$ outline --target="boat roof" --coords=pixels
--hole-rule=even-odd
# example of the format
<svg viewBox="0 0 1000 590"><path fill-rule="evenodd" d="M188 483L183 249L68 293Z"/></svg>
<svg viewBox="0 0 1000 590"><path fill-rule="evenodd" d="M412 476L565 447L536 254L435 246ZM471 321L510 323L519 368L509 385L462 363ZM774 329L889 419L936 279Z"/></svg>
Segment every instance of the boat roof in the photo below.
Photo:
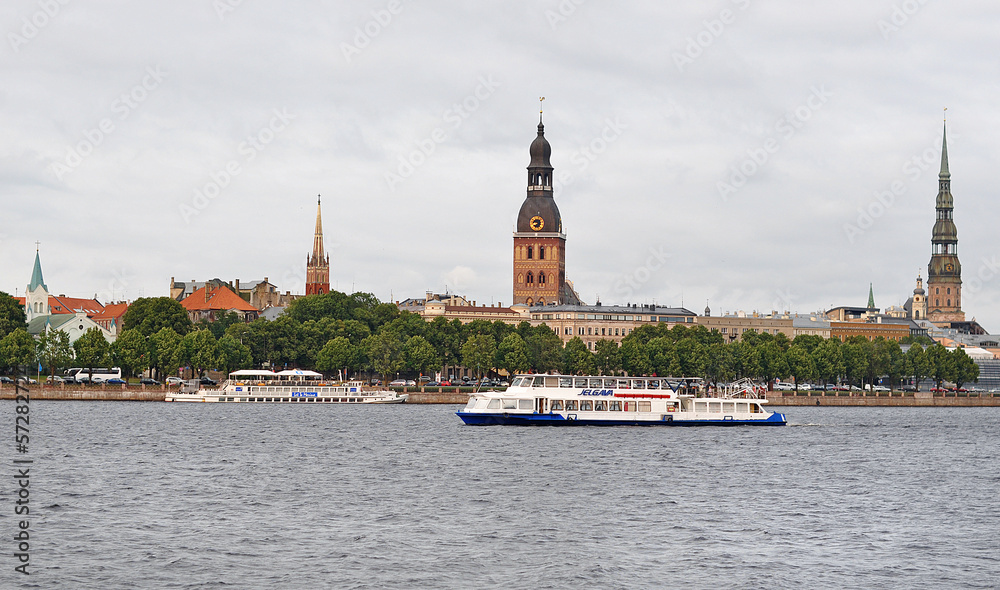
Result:
<svg viewBox="0 0 1000 590"><path fill-rule="evenodd" d="M297 369L290 369L278 372L276 375L281 376L322 376L322 374L314 371Z"/></svg>
<svg viewBox="0 0 1000 590"><path fill-rule="evenodd" d="M268 370L247 369L230 372L230 376L240 377L241 376L273 376L276 374L272 371Z"/></svg>

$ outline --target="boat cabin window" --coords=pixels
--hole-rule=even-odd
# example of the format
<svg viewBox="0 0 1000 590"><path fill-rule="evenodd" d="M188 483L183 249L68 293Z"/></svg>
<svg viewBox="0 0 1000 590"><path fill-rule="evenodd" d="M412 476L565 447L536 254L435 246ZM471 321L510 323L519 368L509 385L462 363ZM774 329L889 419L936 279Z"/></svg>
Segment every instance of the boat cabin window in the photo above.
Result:
<svg viewBox="0 0 1000 590"><path fill-rule="evenodd" d="M563 404L562 400L552 400L550 403L550 407L552 411L562 411L563 409Z"/></svg>
<svg viewBox="0 0 1000 590"><path fill-rule="evenodd" d="M722 412L731 414L735 412L735 403L731 401L723 402L723 407Z"/></svg>
<svg viewBox="0 0 1000 590"><path fill-rule="evenodd" d="M574 387L577 388L586 388L588 387L586 378L575 378L574 381Z"/></svg>
<svg viewBox="0 0 1000 590"><path fill-rule="evenodd" d="M512 382L512 387L516 387L521 386L522 382L526 380L525 378L521 377L516 377Z"/></svg>
<svg viewBox="0 0 1000 590"><path fill-rule="evenodd" d="M575 411L578 409L578 405L577 400L567 400L566 403L566 410L569 411Z"/></svg>
<svg viewBox="0 0 1000 590"><path fill-rule="evenodd" d="M708 411L707 402L701 401L696 401L695 404L695 411L698 412L706 412Z"/></svg>
<svg viewBox="0 0 1000 590"><path fill-rule="evenodd" d="M545 383L545 377L541 376L535 376L533 382L533 387L544 387Z"/></svg>
<svg viewBox="0 0 1000 590"><path fill-rule="evenodd" d="M620 411L622 410L621 401L613 400L609 402L609 410L612 411Z"/></svg>
<svg viewBox="0 0 1000 590"><path fill-rule="evenodd" d="M595 388L600 389L602 386L602 380L598 378L592 378L590 379L589 380L589 387L591 388Z"/></svg>
<svg viewBox="0 0 1000 590"><path fill-rule="evenodd" d="M762 413L762 409L760 408L759 404L750 404L750 413Z"/></svg>
<svg viewBox="0 0 1000 590"><path fill-rule="evenodd" d="M737 413L747 413L748 411L748 404L744 402L741 402L736 404L736 409Z"/></svg>
<svg viewBox="0 0 1000 590"><path fill-rule="evenodd" d="M629 381L626 379L619 379L617 384L617 388L622 389L628 389L629 387Z"/></svg>
<svg viewBox="0 0 1000 590"><path fill-rule="evenodd" d="M510 399L502 400L502 406L504 410L517 409L517 400Z"/></svg>
<svg viewBox="0 0 1000 590"><path fill-rule="evenodd" d="M572 387L572 379L568 377L563 377L559 379L559 387L562 388L568 388Z"/></svg>
<svg viewBox="0 0 1000 590"><path fill-rule="evenodd" d="M581 400L580 403L580 411L593 411L593 401L589 400Z"/></svg>
<svg viewBox="0 0 1000 590"><path fill-rule="evenodd" d="M470 398L467 404L466 409L469 410L474 408L478 400L474 398Z"/></svg>
<svg viewBox="0 0 1000 590"><path fill-rule="evenodd" d="M604 378L602 387L605 388L614 388L616 384L617 379L612 379Z"/></svg>
<svg viewBox="0 0 1000 590"><path fill-rule="evenodd" d="M638 401L638 411L643 412L651 412L651 402L647 401Z"/></svg>
<svg viewBox="0 0 1000 590"><path fill-rule="evenodd" d="M594 403L594 411L607 411L607 401L603 400L596 400Z"/></svg>
<svg viewBox="0 0 1000 590"><path fill-rule="evenodd" d="M518 410L533 410L533 400L527 399L519 399L518 402Z"/></svg>
<svg viewBox="0 0 1000 590"><path fill-rule="evenodd" d="M499 399L493 399L489 401L487 408L490 409L500 409L501 405L501 403Z"/></svg>
<svg viewBox="0 0 1000 590"><path fill-rule="evenodd" d="M709 413L721 413L722 409L721 402L709 402Z"/></svg>

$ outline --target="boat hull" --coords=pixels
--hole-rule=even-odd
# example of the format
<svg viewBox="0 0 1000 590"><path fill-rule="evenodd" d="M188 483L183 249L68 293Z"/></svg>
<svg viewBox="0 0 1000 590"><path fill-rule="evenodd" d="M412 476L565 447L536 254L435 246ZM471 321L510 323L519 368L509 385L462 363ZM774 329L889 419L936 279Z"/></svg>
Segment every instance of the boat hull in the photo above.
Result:
<svg viewBox="0 0 1000 590"><path fill-rule="evenodd" d="M658 418L612 419L581 417L577 414L533 414L468 412L460 411L455 413L468 425L506 425L529 426L781 426L787 423L785 415L781 413L774 413L765 419L741 420L723 417L716 419L687 418L680 415L666 415Z"/></svg>

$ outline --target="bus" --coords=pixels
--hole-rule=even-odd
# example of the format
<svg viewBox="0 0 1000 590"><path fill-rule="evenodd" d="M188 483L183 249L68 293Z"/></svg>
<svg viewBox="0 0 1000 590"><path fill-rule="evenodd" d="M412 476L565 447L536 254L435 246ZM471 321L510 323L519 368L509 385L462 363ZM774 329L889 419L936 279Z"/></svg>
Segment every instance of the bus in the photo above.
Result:
<svg viewBox="0 0 1000 590"><path fill-rule="evenodd" d="M67 380L72 380L78 383L101 383L113 378L122 379L121 369L117 367L112 368L94 368L92 376L88 368L74 368L67 371Z"/></svg>

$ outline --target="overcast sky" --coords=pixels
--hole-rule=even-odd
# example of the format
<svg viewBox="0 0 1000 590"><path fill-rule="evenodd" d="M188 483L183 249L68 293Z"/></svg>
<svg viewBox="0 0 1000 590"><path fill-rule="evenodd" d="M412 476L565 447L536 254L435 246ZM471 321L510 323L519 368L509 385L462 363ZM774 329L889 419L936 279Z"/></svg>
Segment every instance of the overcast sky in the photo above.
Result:
<svg viewBox="0 0 1000 590"><path fill-rule="evenodd" d="M944 106L967 316L1000 332L1000 246L996 234L1000 7L994 0L951 2L909 0L650 2L545 1L461 2L432 1L286 2L211 0L163 2L7 0L0 6L0 205L0 290L24 295L38 240L46 283L52 292L107 300L167 295L170 279L268 279L284 292L303 293L306 255L311 251L317 194L321 194L332 287L395 300L448 290L482 302L511 303L512 231L525 191L529 144L534 137L541 95L567 242L567 273L585 302L682 304L693 311L809 311L865 303L872 282L877 306L902 305L929 261Z"/></svg>

